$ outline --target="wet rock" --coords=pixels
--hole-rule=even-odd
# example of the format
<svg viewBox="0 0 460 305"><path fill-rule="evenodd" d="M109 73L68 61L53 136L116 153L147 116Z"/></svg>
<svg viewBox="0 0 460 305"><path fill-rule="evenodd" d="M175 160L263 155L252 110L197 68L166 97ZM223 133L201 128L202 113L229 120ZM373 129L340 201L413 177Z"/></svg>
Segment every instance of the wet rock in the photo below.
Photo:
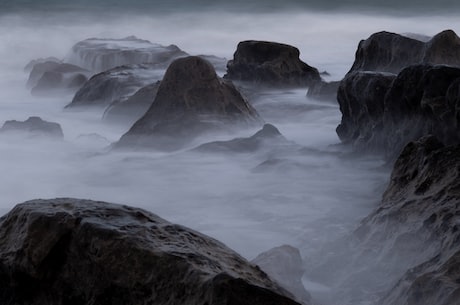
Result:
<svg viewBox="0 0 460 305"><path fill-rule="evenodd" d="M154 101L144 116L136 122L126 134L122 136L116 147L134 148L138 147L164 149L170 150L182 147L200 135L209 132L225 130L233 126L246 126L261 122L258 114L243 97L230 81L224 80L217 76L212 65L207 61L199 57L193 56L175 60L169 67L161 83Z"/></svg>
<svg viewBox="0 0 460 305"><path fill-rule="evenodd" d="M106 108L114 102L126 100L133 94L140 89L156 81L160 80L164 72L165 67L152 64L143 64L141 65L127 65L118 67L95 75L90 79L77 91L70 104L67 105L66 108L86 107Z"/></svg>
<svg viewBox="0 0 460 305"><path fill-rule="evenodd" d="M298 301L305 304L311 303L311 297L304 287L301 280L304 272L303 269L303 264L300 252L297 248L288 245L284 245L279 247L274 248L262 253L250 262L258 266L272 278L278 282L281 286L293 294Z"/></svg>
<svg viewBox="0 0 460 305"><path fill-rule="evenodd" d="M239 43L233 59L228 62L226 78L233 80L245 81L254 83L258 85L262 85L284 87L288 86L299 87L308 87L313 83L321 80L318 70L301 61L299 58L300 53L298 49L292 46L273 42L259 41L254 41L244 41Z"/></svg>
<svg viewBox="0 0 460 305"><path fill-rule="evenodd" d="M265 124L262 129L250 137L246 138L237 138L227 141L216 141L203 144L193 150L205 152L224 152L243 153L254 152L263 148L278 146L288 145L292 144L282 135L276 127L270 124Z"/></svg>
<svg viewBox="0 0 460 305"><path fill-rule="evenodd" d="M135 93L131 96L127 98L123 98L120 100L116 100L110 104L104 113L103 119L108 122L121 123L131 126L139 119L145 114L152 104L156 96L158 89L160 85L160 81L155 82L157 83L150 84L140 89Z"/></svg>
<svg viewBox="0 0 460 305"><path fill-rule="evenodd" d="M298 304L287 297L288 293L271 280L266 274L218 241L187 228L170 223L154 214L140 209L108 203L66 198L48 200L33 200L18 205L9 213L0 219L0 299L1 304L59 305L70 304L128 305L147 304L230 304L256 304Z"/></svg>
<svg viewBox="0 0 460 305"><path fill-rule="evenodd" d="M67 62L80 66L92 71L99 72L105 71L120 66L125 65L151 63L154 64L167 64L179 57L187 56L187 54L174 45L164 46L131 36L121 39L108 39L92 38L81 41L74 45L66 59Z"/></svg>
<svg viewBox="0 0 460 305"><path fill-rule="evenodd" d="M27 84L27 85L31 90L32 94L37 95L42 95L64 90L78 90L85 82L90 75L90 71L84 69L80 67L70 64L52 61L36 63L31 70Z"/></svg>
<svg viewBox="0 0 460 305"><path fill-rule="evenodd" d="M25 134L32 137L49 137L58 139L62 139L64 136L61 127L58 123L48 122L43 120L39 117L30 117L24 121L18 121L14 120L6 121L0 130L1 133L9 134L14 133Z"/></svg>

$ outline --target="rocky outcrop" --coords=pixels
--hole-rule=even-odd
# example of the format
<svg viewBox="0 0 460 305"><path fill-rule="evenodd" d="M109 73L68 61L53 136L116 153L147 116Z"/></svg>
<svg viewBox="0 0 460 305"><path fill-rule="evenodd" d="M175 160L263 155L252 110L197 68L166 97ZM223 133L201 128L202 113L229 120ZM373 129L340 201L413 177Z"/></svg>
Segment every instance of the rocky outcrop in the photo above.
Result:
<svg viewBox="0 0 460 305"><path fill-rule="evenodd" d="M333 81L329 82L323 81L317 81L319 82L314 82L308 89L307 93L307 97L319 100L332 101L336 101L337 97L337 92L341 82L339 81Z"/></svg>
<svg viewBox="0 0 460 305"><path fill-rule="evenodd" d="M144 116L136 122L115 146L129 148L142 147L162 149L176 149L182 147L201 134L219 130L227 129L231 126L244 126L261 122L257 113L248 103L230 81L224 80L217 76L212 65L207 61L199 57L192 56L175 60L169 67L161 83L154 101Z"/></svg>
<svg viewBox="0 0 460 305"><path fill-rule="evenodd" d="M121 39L108 39L92 38L81 41L74 45L71 50L65 61L85 68L95 72L100 72L124 65L149 63L154 64L167 64L179 57L187 56L187 54L174 45L164 46L131 36Z"/></svg>
<svg viewBox="0 0 460 305"><path fill-rule="evenodd" d="M406 67L417 64L433 64L460 65L460 38L451 30L446 30L436 35L430 40L426 42L398 34L386 32L379 32L372 35L367 39L360 42L357 49L353 65L349 72L358 71L373 71L397 73Z"/></svg>
<svg viewBox="0 0 460 305"><path fill-rule="evenodd" d="M342 123L337 127L337 132L342 141L352 143L365 150L382 151L391 159L397 157L401 150L408 142L416 140L425 135L433 134L445 144L451 144L460 143L460 139L457 130L458 123L460 68L442 65L415 65L402 70L390 84L390 78L385 79L385 84L380 91L368 92L362 88L372 88L372 84L383 78L379 73L350 73L342 82L338 94L338 99L342 113ZM359 85L358 75L367 75L368 80ZM354 90L359 87L364 90ZM368 111L374 109L374 113Z"/></svg>
<svg viewBox="0 0 460 305"><path fill-rule="evenodd" d="M316 82L321 80L318 70L301 61L299 58L300 53L298 49L292 46L273 42L259 41L254 41L243 41L239 43L233 59L228 62L226 78L233 80L245 81L254 83L258 85L275 86L282 86L307 87Z"/></svg>
<svg viewBox="0 0 460 305"><path fill-rule="evenodd" d="M75 65L54 61L37 62L31 70L27 84L27 85L31 90L32 94L37 95L41 95L62 90L78 90L86 81L90 75L91 72Z"/></svg>
<svg viewBox="0 0 460 305"><path fill-rule="evenodd" d="M297 248L288 245L284 245L279 247L276 247L260 254L250 262L257 265L273 279L274 279L284 288L293 294L298 301L304 304L311 304L311 296L305 289L301 281L303 274L303 264L300 252Z"/></svg>
<svg viewBox="0 0 460 305"><path fill-rule="evenodd" d="M91 107L106 108L113 103L127 99L138 90L152 83L161 79L163 71L158 65L142 64L144 65L127 65L118 67L95 75L82 86L75 94L70 104L65 108L86 107Z"/></svg>
<svg viewBox="0 0 460 305"><path fill-rule="evenodd" d="M61 127L58 123L48 122L43 120L39 117L30 117L24 121L18 121L14 120L6 121L0 130L0 133L8 134L15 133L24 134L31 137L48 137L58 139L62 139L64 136Z"/></svg>
<svg viewBox="0 0 460 305"><path fill-rule="evenodd" d="M104 113L103 120L108 122L121 123L131 126L139 119L143 116L152 104L156 96L158 89L160 85L160 81L155 82L157 83L150 84L140 89L135 93L131 96L127 98L123 98L120 100L116 100L110 104Z"/></svg>
<svg viewBox="0 0 460 305"><path fill-rule="evenodd" d="M216 141L203 144L196 148L195 151L208 152L222 152L243 153L254 152L263 148L272 148L278 146L292 145L279 131L276 127L270 124L265 124L263 128L250 137L246 138L237 138L227 141Z"/></svg>
<svg viewBox="0 0 460 305"><path fill-rule="evenodd" d="M199 304L260 305L298 304L287 297L288 293L271 280L266 274L218 241L187 228L170 223L154 214L137 208L95 201L62 198L50 200L34 200L17 205L12 211L0 219L0 303L10 305L28 304L33 305L83 305L87 304L110 305L164 304L189 305Z"/></svg>

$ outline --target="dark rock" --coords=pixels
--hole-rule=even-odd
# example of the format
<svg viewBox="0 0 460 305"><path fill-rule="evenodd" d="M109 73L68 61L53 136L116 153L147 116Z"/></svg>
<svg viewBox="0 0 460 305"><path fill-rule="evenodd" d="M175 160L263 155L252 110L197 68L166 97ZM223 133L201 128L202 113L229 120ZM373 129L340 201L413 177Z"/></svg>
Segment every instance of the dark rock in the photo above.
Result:
<svg viewBox="0 0 460 305"><path fill-rule="evenodd" d="M182 147L201 134L209 132L227 129L231 126L252 124L260 122L258 115L231 82L222 79L217 76L212 65L205 60L199 57L192 56L175 60L169 67L160 85L155 100L145 115L135 123L127 133L121 137L116 147L148 147L162 149L176 149Z"/></svg>
<svg viewBox="0 0 460 305"><path fill-rule="evenodd" d="M288 293L276 284L264 273L218 241L182 226L172 224L149 212L131 207L95 201L63 198L51 200L34 200L17 205L12 211L0 219L0 303L11 305L27 304L34 305L76 305L95 304L104 305L175 304L193 305L204 304L254 305L298 304L287 297Z"/></svg>
<svg viewBox="0 0 460 305"><path fill-rule="evenodd" d="M60 139L64 138L63 137L63 133L61 127L58 123L48 122L43 120L39 117L30 117L25 121L18 121L14 120L6 121L0 130L1 133L19 133L28 135L33 137L42 136Z"/></svg>
<svg viewBox="0 0 460 305"><path fill-rule="evenodd" d="M66 62L72 63L80 66L92 71L99 72L105 71L123 65L151 63L154 64L167 64L179 57L187 56L187 54L174 45L163 46L131 36L123 39L106 39L90 38L77 43L72 48L70 53L67 57Z"/></svg>
<svg viewBox="0 0 460 305"><path fill-rule="evenodd" d="M33 89L30 91L35 95L40 95L61 90L76 90L81 87L90 75L90 72L77 66L65 63L51 61L41 62L34 65L30 73L27 86Z"/></svg>
<svg viewBox="0 0 460 305"><path fill-rule="evenodd" d="M379 32L372 35L367 39L360 42L357 49L353 65L349 72L358 71L373 71L397 73L406 67L417 64L433 64L460 65L460 38L451 30L445 30L426 42L398 34L386 32Z"/></svg>
<svg viewBox="0 0 460 305"><path fill-rule="evenodd" d="M307 97L317 99L317 100L336 101L337 99L337 93L340 83L340 81L333 81L329 82L321 81L317 81L319 82L314 82L308 89L307 93Z"/></svg>
<svg viewBox="0 0 460 305"><path fill-rule="evenodd" d="M270 124L265 124L262 129L250 137L246 138L236 138L232 140L228 141L216 141L208 143L203 144L196 148L195 151L210 152L223 152L244 153L253 152L258 150L264 147L270 147L282 145L287 145L291 144L279 131L276 127Z"/></svg>
<svg viewBox="0 0 460 305"><path fill-rule="evenodd" d="M94 107L105 108L115 102L122 101L127 99L138 90L148 85L157 80L160 80L164 71L164 67L152 64L143 64L141 65L131 65L121 66L95 75L90 79L78 90L73 98L71 103L66 106L66 108L83 107Z"/></svg>
<svg viewBox="0 0 460 305"><path fill-rule="evenodd" d="M304 287L301 280L304 272L303 269L303 264L300 252L297 248L288 245L284 245L269 250L260 254L250 262L258 266L272 278L278 282L281 286L293 294L298 301L305 304L311 303L311 297Z"/></svg>
<svg viewBox="0 0 460 305"><path fill-rule="evenodd" d="M384 98L392 83L396 76L390 73L362 72L357 72L349 73L340 83L338 90L337 97L342 115L342 119L340 124L337 128L337 133L340 139L346 143L351 143L361 149L374 149L378 150L379 144L383 141L381 138L382 121L384 110Z"/></svg>
<svg viewBox="0 0 460 305"><path fill-rule="evenodd" d="M134 94L130 97L112 102L105 111L103 118L106 121L110 122L123 123L131 126L139 119L145 114L152 104L156 96L158 89L160 85L160 81L155 82L157 83L150 84L140 89Z"/></svg>
<svg viewBox="0 0 460 305"><path fill-rule="evenodd" d="M276 86L286 87L284 86L307 87L313 83L321 80L318 70L301 61L299 58L300 53L298 49L292 46L273 42L257 41L244 41L239 43L233 59L228 62L227 67L227 73L224 77L232 80L236 80L252 82L259 85Z"/></svg>

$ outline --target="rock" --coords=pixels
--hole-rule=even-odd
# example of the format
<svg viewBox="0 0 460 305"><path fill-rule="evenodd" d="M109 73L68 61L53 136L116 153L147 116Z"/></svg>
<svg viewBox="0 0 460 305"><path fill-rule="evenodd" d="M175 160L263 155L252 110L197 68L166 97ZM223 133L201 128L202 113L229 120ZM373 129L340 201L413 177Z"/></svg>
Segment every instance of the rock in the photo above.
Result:
<svg viewBox="0 0 460 305"><path fill-rule="evenodd" d="M67 105L66 108L85 107L91 107L106 108L114 103L126 100L133 94L140 89L156 81L160 80L164 71L162 66L151 64L143 64L141 65L127 65L118 67L95 75L90 79L77 91L70 104Z"/></svg>
<svg viewBox="0 0 460 305"><path fill-rule="evenodd" d="M106 39L92 38L81 41L74 45L66 59L67 62L80 66L92 71L99 72L105 71L120 66L125 65L151 63L154 64L167 64L179 57L187 56L187 54L174 45L164 46L131 36L121 39Z"/></svg>
<svg viewBox="0 0 460 305"><path fill-rule="evenodd" d="M398 34L386 32L379 32L372 35L367 39L360 42L357 49L353 65L349 72L358 71L374 71L396 73L411 65L422 64L433 64L460 65L460 38L451 30L445 30L426 42Z"/></svg>
<svg viewBox="0 0 460 305"><path fill-rule="evenodd" d="M342 142L351 143L361 150L374 150L378 151L382 146L381 142L383 141L381 131L383 126L384 100L386 94L396 76L390 73L364 72L357 71L348 74L340 83L338 90L337 97L342 115L342 119L340 124L337 128L337 133Z"/></svg>
<svg viewBox="0 0 460 305"><path fill-rule="evenodd" d="M334 103L337 99L337 93L340 83L340 81L333 81L329 82L321 81L317 81L319 82L314 82L309 88L307 92L307 97L319 100L334 101Z"/></svg>
<svg viewBox="0 0 460 305"><path fill-rule="evenodd" d="M5 304L55 305L74 304L122 305L155 304L210 304L245 304L249 305L266 304L298 304L287 297L288 293L271 280L266 274L218 241L182 226L172 224L149 212L136 208L108 203L66 198L48 200L33 200L18 205L0 220L0 303Z"/></svg>
<svg viewBox="0 0 460 305"><path fill-rule="evenodd" d="M217 76L212 65L207 61L199 57L192 56L175 60L169 67L161 83L154 101L144 116L136 122L115 146L129 148L139 147L171 150L181 148L198 136L204 133L228 129L233 126L245 126L260 122L258 114L243 97L230 81L224 80Z"/></svg>
<svg viewBox="0 0 460 305"><path fill-rule="evenodd" d="M39 117L30 117L25 121L18 121L14 120L6 121L0 130L1 133L19 133L34 137L42 136L60 139L64 137L61 127L58 123L48 122L43 120Z"/></svg>
<svg viewBox="0 0 460 305"><path fill-rule="evenodd" d="M299 58L300 53L298 49L292 46L273 42L255 41L243 41L239 43L233 59L228 62L227 67L227 74L223 77L233 80L246 81L261 85L287 87L308 87L313 83L321 80L318 70L301 61Z"/></svg>
<svg viewBox="0 0 460 305"><path fill-rule="evenodd" d="M61 90L78 90L85 82L90 75L90 71L86 70L74 65L52 61L36 63L31 70L27 84L28 88L32 88L31 92L35 95L41 95L55 92Z"/></svg>
<svg viewBox="0 0 460 305"><path fill-rule="evenodd" d="M262 129L250 137L246 138L237 138L227 141L216 141L203 144L193 150L204 152L222 152L243 153L254 152L265 147L282 146L291 144L279 131L276 127L270 124L265 124Z"/></svg>
<svg viewBox="0 0 460 305"><path fill-rule="evenodd" d="M155 82L157 83L150 84L140 89L134 94L130 97L112 102L105 111L103 118L106 121L110 122L121 123L131 126L139 119L143 116L150 107L154 100L158 91L160 85L160 81Z"/></svg>
<svg viewBox="0 0 460 305"><path fill-rule="evenodd" d="M300 252L297 248L288 245L284 245L279 247L274 248L262 253L250 262L258 266L272 278L278 282L281 286L293 294L297 300L301 303L307 304L311 303L311 297L304 287L301 280L304 272L303 269L303 264Z"/></svg>
<svg viewBox="0 0 460 305"><path fill-rule="evenodd" d="M40 58L32 60L24 67L24 71L26 72L30 72L36 64L47 62L52 62L61 63L61 60L55 57L48 57L46 58Z"/></svg>

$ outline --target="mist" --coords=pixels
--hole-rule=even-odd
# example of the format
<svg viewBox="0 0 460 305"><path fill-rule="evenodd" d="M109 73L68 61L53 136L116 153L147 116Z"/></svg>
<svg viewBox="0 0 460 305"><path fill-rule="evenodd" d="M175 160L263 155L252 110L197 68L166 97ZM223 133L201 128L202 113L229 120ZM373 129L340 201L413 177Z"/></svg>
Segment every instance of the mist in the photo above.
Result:
<svg viewBox="0 0 460 305"><path fill-rule="evenodd" d="M460 20L451 14L430 15L422 14L401 17L393 16L386 10L379 14L379 5L369 14L324 9L269 9L254 13L234 8L195 10L179 9L166 5L136 12L113 7L97 16L85 4L62 8L45 12L35 5L14 3L0 14L0 122L8 120L24 120L33 115L62 125L64 141L32 138L19 135L0 135L0 167L4 173L0 185L0 214L7 213L15 204L34 198L74 197L120 203L145 208L172 222L184 225L217 238L250 260L268 249L285 244L298 247L306 260L324 245L350 233L378 203L389 179L389 170L378 157L351 155L339 142L335 129L342 118L337 103L308 99L304 90L270 90L250 101L265 121L275 125L288 140L301 146L303 150L274 149L242 154L202 153L190 150L200 144L214 140L229 140L235 137L253 135L259 128L201 138L191 146L177 152L169 153L153 151L110 151L109 146L128 130L129 126L103 123L101 110L68 111L63 108L72 100L73 94L65 93L50 97L34 97L25 86L28 76L23 67L32 59L53 56L64 60L74 44L88 38L123 38L131 35L164 45L174 44L192 55L206 54L231 59L239 41L251 39L281 42L299 47L302 61L330 74L325 80L340 80L351 67L358 42L375 32L384 30L402 33L414 33L431 36L447 28L460 32ZM268 160L275 160L276 165L260 170L260 165ZM308 287L315 298L315 288L313 284Z"/></svg>

